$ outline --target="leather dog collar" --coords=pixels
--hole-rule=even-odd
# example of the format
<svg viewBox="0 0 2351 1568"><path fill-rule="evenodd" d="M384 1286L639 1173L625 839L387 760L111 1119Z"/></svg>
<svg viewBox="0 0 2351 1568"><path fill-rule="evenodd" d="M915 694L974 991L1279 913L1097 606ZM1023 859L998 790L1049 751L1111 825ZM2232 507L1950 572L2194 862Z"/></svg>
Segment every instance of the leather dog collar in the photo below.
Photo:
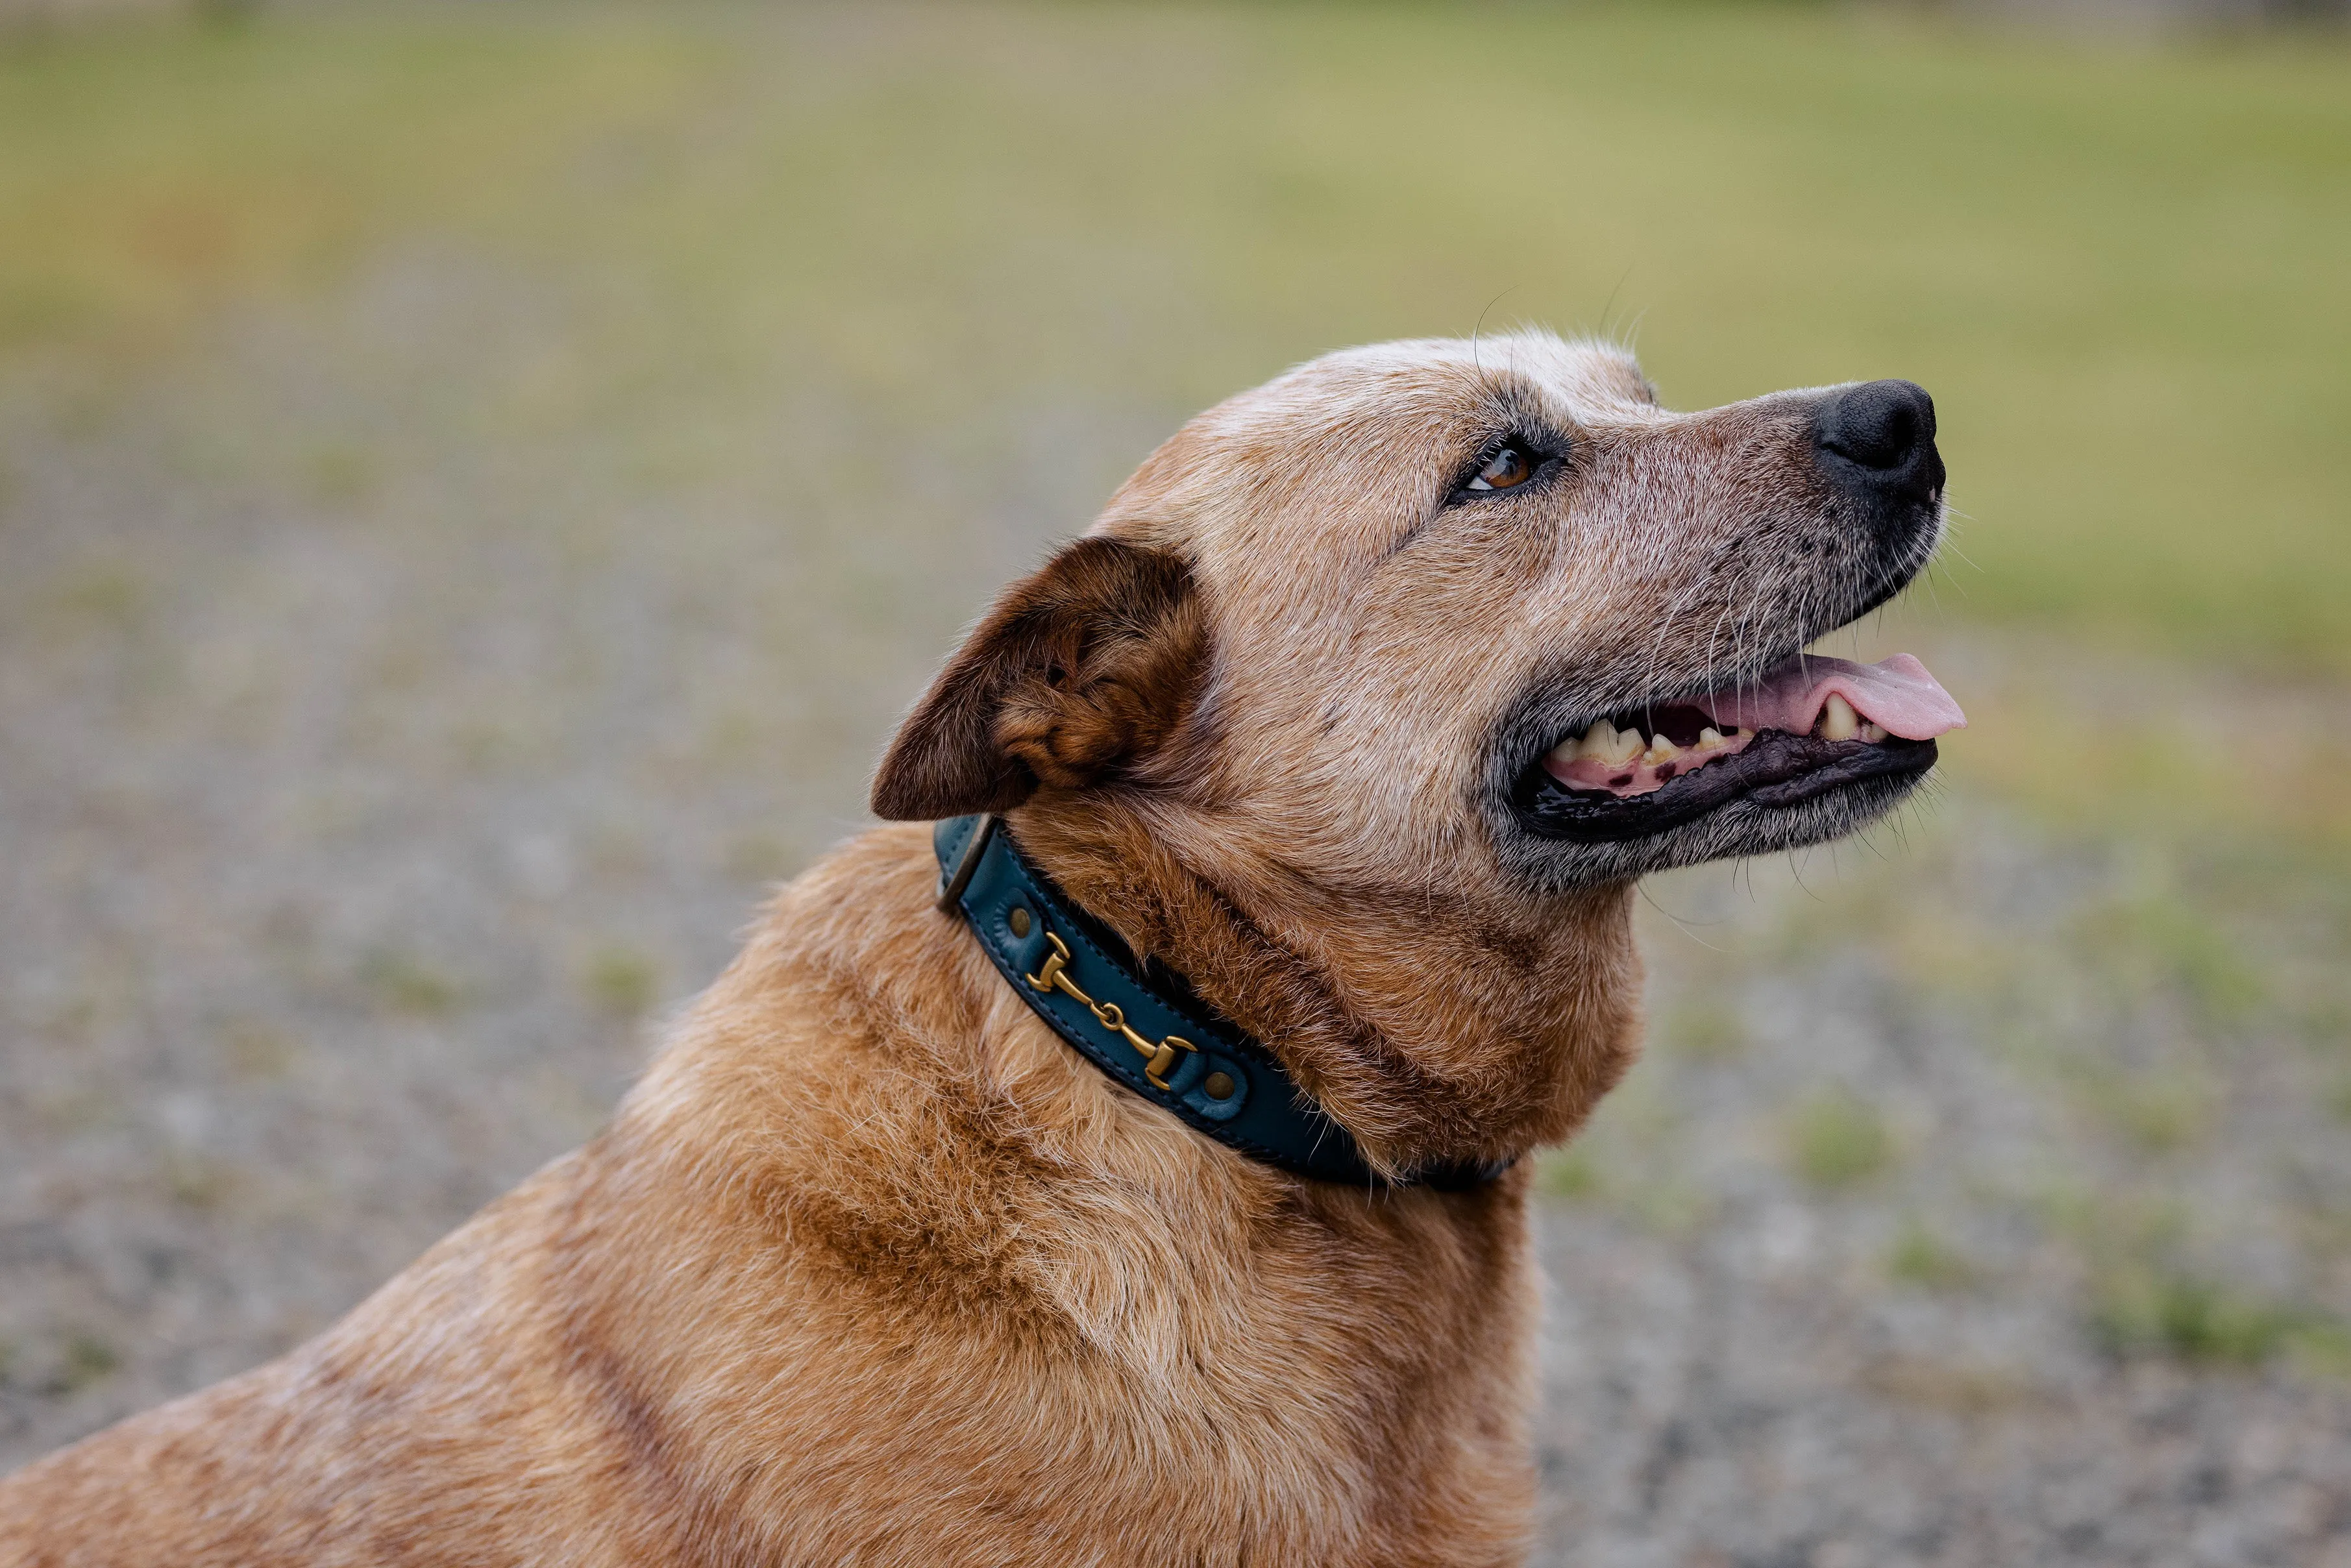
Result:
<svg viewBox="0 0 2351 1568"><path fill-rule="evenodd" d="M933 835L941 870L938 906L963 915L985 952L1017 994L1067 1042L1117 1082L1220 1142L1269 1165L1313 1179L1368 1186L1390 1185L1368 1166L1352 1135L1312 1103L1262 1045L1216 1018L1182 978L1154 965L1138 965L1116 936L1069 902L1046 875L1029 863L993 816L968 816L940 821ZM1454 1192L1499 1176L1509 1161L1488 1166L1447 1166L1416 1173L1405 1182Z"/></svg>

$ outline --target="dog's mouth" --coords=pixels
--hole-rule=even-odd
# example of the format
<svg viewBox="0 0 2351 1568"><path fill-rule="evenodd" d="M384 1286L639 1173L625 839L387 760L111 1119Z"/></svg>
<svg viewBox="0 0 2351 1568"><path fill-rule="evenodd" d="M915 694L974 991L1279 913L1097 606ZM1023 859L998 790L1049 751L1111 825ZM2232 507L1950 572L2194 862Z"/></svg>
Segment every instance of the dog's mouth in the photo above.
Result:
<svg viewBox="0 0 2351 1568"><path fill-rule="evenodd" d="M1967 723L1959 706L1917 659L1903 653L1872 665L1799 653L1752 683L1725 685L1595 718L1558 741L1519 779L1512 799L1522 825L1542 837L1588 843L1639 839L1690 822L1739 800L1767 808L1790 808L1869 779L1912 777L1925 772L1937 759L1936 737Z"/></svg>

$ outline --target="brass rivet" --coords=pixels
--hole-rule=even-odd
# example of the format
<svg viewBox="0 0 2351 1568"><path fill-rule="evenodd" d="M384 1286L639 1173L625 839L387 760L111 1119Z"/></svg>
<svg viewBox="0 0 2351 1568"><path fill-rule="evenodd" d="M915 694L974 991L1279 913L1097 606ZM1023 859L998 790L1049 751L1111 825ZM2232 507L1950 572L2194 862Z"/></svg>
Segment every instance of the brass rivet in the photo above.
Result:
<svg viewBox="0 0 2351 1568"><path fill-rule="evenodd" d="M1212 1100L1222 1101L1230 1098L1238 1087L1233 1078L1225 1072L1219 1071L1209 1073L1203 1082L1203 1089Z"/></svg>
<svg viewBox="0 0 2351 1568"><path fill-rule="evenodd" d="M1024 906L1014 906L1008 914L1008 924L1013 934L1018 937L1026 937L1031 930L1031 918L1029 911Z"/></svg>

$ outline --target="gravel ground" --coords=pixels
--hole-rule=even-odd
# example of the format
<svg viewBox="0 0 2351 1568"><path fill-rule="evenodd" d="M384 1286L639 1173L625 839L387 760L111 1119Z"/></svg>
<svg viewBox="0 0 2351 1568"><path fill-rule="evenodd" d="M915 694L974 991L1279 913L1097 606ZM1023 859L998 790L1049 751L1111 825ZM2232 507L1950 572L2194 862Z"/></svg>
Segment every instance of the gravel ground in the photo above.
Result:
<svg viewBox="0 0 2351 1568"><path fill-rule="evenodd" d="M2335 1051L2177 1017L2179 970L2148 980L2142 951L2095 951L2115 908L2147 909L2130 856L2098 852L1951 801L1938 827L1884 863L1810 866L1817 900L1783 867L1749 906L1747 886L1686 879L1657 897L1692 925L1709 951L1659 920L1652 929L1653 1053L1583 1140L1552 1161L1543 1246L1552 1287L1545 1445L1551 1556L1557 1563L2351 1563L2351 1390L2345 1385L2343 1224L2351 1152L2323 1082Z"/></svg>
<svg viewBox="0 0 2351 1568"><path fill-rule="evenodd" d="M856 825L867 763L961 618L1092 506L1182 411L1043 402L987 411L950 455L887 486L852 484L841 455L872 451L892 421L849 392L742 413L774 432L756 463L714 475L647 462L645 440L576 420L550 436L517 388L574 339L561 302L466 257L424 251L382 262L328 302L237 318L160 369L22 363L0 379L0 1467L273 1354L319 1329L480 1204L592 1130L642 1061L661 1016L717 968L762 888ZM1970 701L1991 693L1942 798L1860 848L1667 880L1651 889L1654 1051L1583 1141L1546 1163L1545 1563L1599 1564L2351 1563L2351 902L2335 862L2287 833L2080 811L1966 759L2034 701L2064 705L2108 754L2162 758L2207 716L2254 713L2266 735L2351 734L2339 691L2259 693L2126 672L2053 689L2041 650L1954 636L1945 674ZM2336 753L2296 753L2304 818L2341 826ZM2166 695L2161 716L2136 714L2099 680Z"/></svg>

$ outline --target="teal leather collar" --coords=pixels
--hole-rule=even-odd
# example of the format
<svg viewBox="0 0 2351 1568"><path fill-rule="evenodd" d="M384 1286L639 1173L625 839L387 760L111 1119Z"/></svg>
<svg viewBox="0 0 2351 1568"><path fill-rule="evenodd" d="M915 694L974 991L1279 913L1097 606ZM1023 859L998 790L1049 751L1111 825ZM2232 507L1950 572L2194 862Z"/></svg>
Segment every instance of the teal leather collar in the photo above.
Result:
<svg viewBox="0 0 2351 1568"><path fill-rule="evenodd" d="M1196 1130L1264 1163L1308 1178L1371 1186L1389 1185L1364 1160L1353 1138L1298 1088L1268 1050L1216 1016L1180 978L1156 965L1139 965L1115 936L1070 903L1046 875L1029 863L993 816L968 816L938 822L933 837L941 869L939 908L963 915L983 949L1017 994L1068 1043L1123 1087L1181 1118ZM1508 1166L1442 1166L1415 1175L1407 1183L1457 1191L1488 1182Z"/></svg>

